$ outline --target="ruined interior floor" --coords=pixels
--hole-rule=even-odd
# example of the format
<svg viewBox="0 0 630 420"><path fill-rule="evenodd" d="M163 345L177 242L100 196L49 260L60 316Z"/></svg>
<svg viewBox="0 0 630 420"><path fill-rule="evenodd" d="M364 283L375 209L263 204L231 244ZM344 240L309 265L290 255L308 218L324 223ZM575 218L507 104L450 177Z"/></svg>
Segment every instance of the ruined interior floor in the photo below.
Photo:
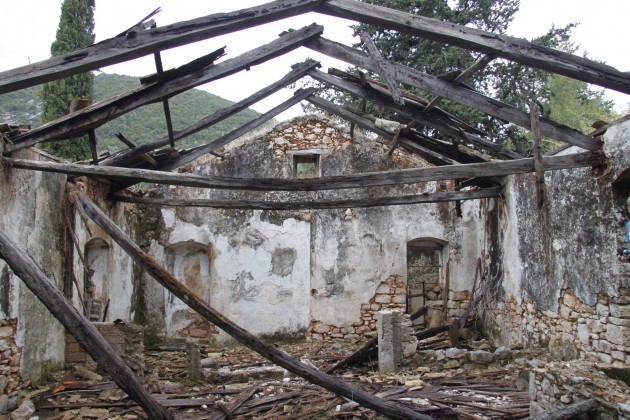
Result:
<svg viewBox="0 0 630 420"><path fill-rule="evenodd" d="M585 362L560 362L551 360L549 354L530 350L503 349L503 353L491 362L485 362L470 356L474 350L499 354L489 340L470 341L462 346L470 350L448 348L448 337L444 334L422 341L415 361L397 374L384 376L378 373L377 361L339 370L335 374L355 386L386 399L408 405L435 419L510 419L527 418L530 414L530 376L535 372L569 377L577 385L570 391L578 395L580 384L585 384L591 393L608 401L627 402L628 388L622 381L611 379ZM196 382L190 380L185 344L155 346L144 351L145 367L141 380L152 395L178 419L271 418L294 419L319 419L324 418L371 419L383 417L290 374L243 346L218 348L200 346L201 365L204 378ZM110 419L136 419L147 418L143 410L124 394L107 375L88 364L54 374L47 384L32 388L24 397L33 401L40 419L64 419L87 418ZM360 347L363 343L343 340L313 341L294 339L274 343L296 358L325 370Z"/></svg>

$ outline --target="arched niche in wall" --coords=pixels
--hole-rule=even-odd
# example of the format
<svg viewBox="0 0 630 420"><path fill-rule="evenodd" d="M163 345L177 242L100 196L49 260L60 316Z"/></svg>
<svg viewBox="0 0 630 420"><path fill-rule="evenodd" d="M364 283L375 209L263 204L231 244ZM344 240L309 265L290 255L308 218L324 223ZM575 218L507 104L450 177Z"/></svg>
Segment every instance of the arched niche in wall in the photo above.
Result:
<svg viewBox="0 0 630 420"><path fill-rule="evenodd" d="M212 245L191 241L186 241L174 244L166 248L166 265L170 272L184 285L204 300L209 301L211 289L211 263ZM166 316L166 322L167 334L172 337L190 335L190 326L195 318L188 306L172 294L165 290ZM196 338L205 338L207 333L202 336ZM192 328L196 331L200 328Z"/></svg>
<svg viewBox="0 0 630 420"><path fill-rule="evenodd" d="M447 297L448 291L445 291L445 267L447 263L447 242L434 238L418 238L407 242L407 311L411 313L424 306L429 308L427 315L418 318L414 321L414 325L425 327L430 327L434 323L442 320L442 313Z"/></svg>
<svg viewBox="0 0 630 420"><path fill-rule="evenodd" d="M109 298L108 293L108 278L109 272L108 268L110 255L110 246L103 238L92 238L86 242L84 249L84 256L85 260L84 275L84 293L85 311L91 321L103 321L104 310L107 304Z"/></svg>

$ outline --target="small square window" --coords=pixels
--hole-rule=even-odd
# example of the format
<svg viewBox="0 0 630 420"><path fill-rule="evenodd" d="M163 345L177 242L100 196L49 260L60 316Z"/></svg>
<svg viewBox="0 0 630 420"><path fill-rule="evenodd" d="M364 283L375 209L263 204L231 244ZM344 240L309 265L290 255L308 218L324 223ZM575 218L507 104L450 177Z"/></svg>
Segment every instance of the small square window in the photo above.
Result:
<svg viewBox="0 0 630 420"><path fill-rule="evenodd" d="M319 165L319 155L294 155L294 174L295 178L301 179L310 178L315 178L320 176Z"/></svg>

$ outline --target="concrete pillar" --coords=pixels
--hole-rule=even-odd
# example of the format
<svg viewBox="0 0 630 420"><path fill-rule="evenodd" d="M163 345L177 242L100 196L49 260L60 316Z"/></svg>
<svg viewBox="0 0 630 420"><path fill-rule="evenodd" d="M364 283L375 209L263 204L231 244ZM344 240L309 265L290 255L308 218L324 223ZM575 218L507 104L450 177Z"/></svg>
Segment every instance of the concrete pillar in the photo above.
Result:
<svg viewBox="0 0 630 420"><path fill-rule="evenodd" d="M188 380L195 383L200 381L203 379L201 369L200 350L199 345L195 342L187 340L186 344L187 360L187 366Z"/></svg>
<svg viewBox="0 0 630 420"><path fill-rule="evenodd" d="M379 372L383 374L387 374L397 372L401 364L402 358L401 333L400 328L402 315L399 311L377 311L378 345Z"/></svg>

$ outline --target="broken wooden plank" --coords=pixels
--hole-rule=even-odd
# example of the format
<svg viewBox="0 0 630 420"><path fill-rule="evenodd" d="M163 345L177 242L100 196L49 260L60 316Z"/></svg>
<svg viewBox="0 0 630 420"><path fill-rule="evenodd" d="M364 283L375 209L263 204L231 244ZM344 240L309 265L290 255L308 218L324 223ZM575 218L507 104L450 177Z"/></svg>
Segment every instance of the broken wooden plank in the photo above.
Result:
<svg viewBox="0 0 630 420"><path fill-rule="evenodd" d="M13 271L77 341L84 346L92 358L113 378L117 385L141 406L150 418L161 419L173 419L170 414L152 398L135 375L98 331L63 295L46 276L29 255L16 244L4 231L0 229L0 255Z"/></svg>
<svg viewBox="0 0 630 420"><path fill-rule="evenodd" d="M501 192L500 186L493 188L454 192L441 192L393 197L386 197L359 199L303 201L299 202L283 202L239 200L193 199L162 198L148 197L139 197L123 195L111 195L109 198L115 201L131 203L171 206L204 207L230 209L290 210L323 209L348 208L362 208L383 206L402 205L456 201L495 197L499 196Z"/></svg>
<svg viewBox="0 0 630 420"><path fill-rule="evenodd" d="M329 0L322 3L317 11L326 14L398 31L428 39L505 58L509 60L622 92L630 95L630 74L622 72L610 66L564 52L541 46L525 40L439 20L353 0Z"/></svg>
<svg viewBox="0 0 630 420"><path fill-rule="evenodd" d="M528 129L530 128L529 114L499 101L498 101L462 87L454 86L450 83L435 77L424 74L401 64L390 62L391 67L400 82L426 90L434 94L464 105L474 108L493 116ZM307 47L319 52L373 72L378 71L369 56L359 50L319 37L306 44ZM547 119L541 119L541 134L565 142L576 145L588 150L599 150L600 142L575 130Z"/></svg>
<svg viewBox="0 0 630 420"><path fill-rule="evenodd" d="M267 44L249 51L237 57L199 71L163 83L140 87L129 92L94 104L77 113L62 117L41 126L25 134L12 139L13 143L6 146L5 152L11 152L47 140L70 138L80 134L89 129L95 128L126 113L145 105L159 101L197 86L230 75L284 54L299 47L309 40L320 35L324 28L314 24L298 30L285 33L277 39Z"/></svg>
<svg viewBox="0 0 630 420"><path fill-rule="evenodd" d="M543 206L545 198L544 193L545 192L544 185L544 166L542 160L540 125L540 110L537 104L530 104L531 129L533 145L534 164L536 180L536 193L538 210L541 210Z"/></svg>
<svg viewBox="0 0 630 420"><path fill-rule="evenodd" d="M279 349L265 343L256 336L236 324L219 312L197 297L195 293L182 284L170 273L144 252L132 241L89 199L77 191L75 195L77 205L82 207L87 214L112 237L112 238L131 258L164 287L204 318L223 330L244 345L260 354L274 363L303 378L310 382L321 386L336 394L358 402L365 407L372 409L382 414L396 417L414 419L430 419L430 417L422 415L407 407L377 398L336 378L329 376L315 368L295 360Z"/></svg>
<svg viewBox="0 0 630 420"><path fill-rule="evenodd" d="M378 74L383 78L391 93L394 102L400 106L404 106L405 102L401 92L396 81L389 68L388 62L384 60L380 52L377 48L374 42L366 33L361 32L360 37L366 47L367 51L374 61L379 70Z"/></svg>
<svg viewBox="0 0 630 420"><path fill-rule="evenodd" d="M98 166L90 166L66 163L46 162L7 158L3 158L3 163L10 167L78 175L100 177L118 181L137 182L147 182L205 188L256 190L308 191L366 187L367 186L394 185L443 180L498 176L534 172L534 163L532 158L507 161L497 161L447 166L404 169L392 171L374 172L304 179L250 178L239 178L166 172L142 169ZM605 158L601 153L585 152L571 155L543 157L545 171L594 166L604 163Z"/></svg>
<svg viewBox="0 0 630 420"><path fill-rule="evenodd" d="M179 131L175 135L174 140L177 141L196 133L217 123L245 109L285 87L304 77L309 70L320 66L319 62L309 59L304 62L293 65L291 71L282 78L245 99L225 108L218 110L209 116ZM103 160L100 165L123 166L127 166L132 163L137 156L152 151L169 143L168 136L153 142L139 146L134 150L125 151L114 155Z"/></svg>
<svg viewBox="0 0 630 420"><path fill-rule="evenodd" d="M195 19L172 24L162 28L156 28L138 32L133 36L112 38L74 52L0 73L0 94L5 93L92 70L141 57L152 53L241 30L277 20L312 11L322 0L278 0L250 8L224 13L218 13Z"/></svg>

